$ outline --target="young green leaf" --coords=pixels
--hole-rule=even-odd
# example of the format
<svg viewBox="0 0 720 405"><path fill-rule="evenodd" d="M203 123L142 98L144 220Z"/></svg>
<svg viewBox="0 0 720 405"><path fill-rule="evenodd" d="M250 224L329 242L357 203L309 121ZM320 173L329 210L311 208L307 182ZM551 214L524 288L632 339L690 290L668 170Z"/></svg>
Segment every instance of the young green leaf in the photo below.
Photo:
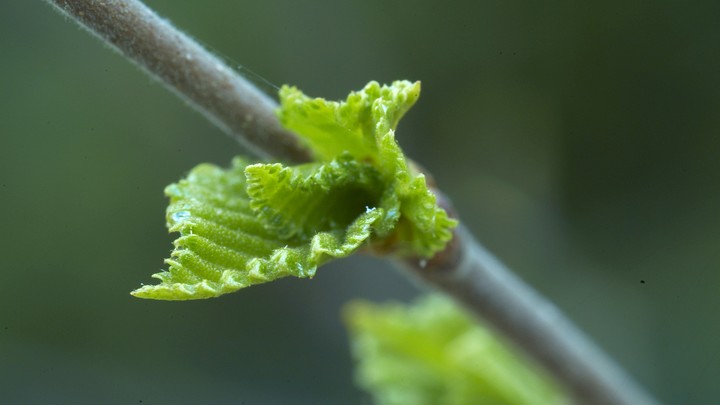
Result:
<svg viewBox="0 0 720 405"><path fill-rule="evenodd" d="M248 184L247 191L250 198L250 206L259 216L261 221L281 238L285 239L297 236L308 238L319 231L333 229L346 226L368 207L374 207L379 198L379 193L382 187L377 171L369 164L356 161L347 153L327 163L313 163L292 167L284 167L280 164L257 164L248 166L245 170Z"/></svg>
<svg viewBox="0 0 720 405"><path fill-rule="evenodd" d="M389 86L382 86L375 82L371 82L360 91L351 93L345 101L338 102L308 97L295 87L283 86L280 91L281 106L278 115L283 125L299 134L315 154L316 159L325 161L330 160L343 153L350 153L359 160L378 160L381 149L390 147L392 151L392 160L402 155L394 141L394 131L400 119L414 104L420 96L420 82L397 81ZM381 145L385 139L392 141L388 144Z"/></svg>
<svg viewBox="0 0 720 405"><path fill-rule="evenodd" d="M321 188L334 189L348 177L362 177L360 166L333 161L327 164L293 169L283 169L273 165L251 164L237 157L228 171L206 163L191 170L187 178L167 187L165 191L171 200L167 213L168 229L180 233L170 258L165 261L170 269L152 276L161 280L161 284L144 286L132 292L135 297L168 300L182 300L214 297L249 286L263 283L286 276L313 277L317 267L331 258L345 257L355 251L369 238L373 224L381 218L382 210L359 207L352 219L342 225L321 221L313 234L305 232L306 222L285 225L278 230L277 223L267 220L272 214L254 211L252 206L256 204L261 211L275 202L271 196L267 205L255 203L248 194L248 190L259 193L264 184L273 185L289 182L285 187L310 190ZM294 209L311 213L317 210L316 203L330 209L348 202L339 199L321 204L311 199L297 199L293 201ZM328 174L335 167L348 172L334 175ZM246 172L254 186L248 188Z"/></svg>
<svg viewBox="0 0 720 405"><path fill-rule="evenodd" d="M569 404L568 398L542 374L518 356L491 331L471 318L448 299L437 295L429 295L409 306L394 304L378 306L365 302L354 302L346 308L345 317L351 336L353 352L358 362L356 378L359 385L370 392L378 405L428 404L468 405L479 404Z"/></svg>
<svg viewBox="0 0 720 405"><path fill-rule="evenodd" d="M317 157L316 162L289 167L279 163L252 163L237 157L228 171L208 164L196 167L186 179L168 187L165 192L171 199L167 216L169 231L181 233L168 260L169 270L153 275L162 283L139 288L131 294L144 298L177 300L213 297L286 276L313 277L318 266L333 258L348 256L365 244L391 245L395 254L429 257L442 249L452 236L451 230L456 224L437 203L422 174L412 169L395 140L394 131L400 118L415 102L419 94L419 83L397 82L385 87L373 82L360 91L352 93L345 102L333 102L309 98L296 89L285 87L281 90L281 107L278 114L284 125L297 131Z"/></svg>
<svg viewBox="0 0 720 405"><path fill-rule="evenodd" d="M395 246L398 254L428 257L443 249L452 236L451 230L458 222L449 218L446 212L436 204L436 197L427 187L424 175L417 172L411 167L395 139L395 130L400 119L417 101L420 91L420 82L397 81L388 86L382 86L372 81L360 91L351 93L345 101L337 102L308 97L294 87L285 86L280 90L281 108L278 114L283 125L299 134L319 161L327 161L343 154L350 154L358 161L371 163L378 171L384 183L384 194L377 206L386 207L386 214L399 217L399 223L393 231L397 237Z"/></svg>

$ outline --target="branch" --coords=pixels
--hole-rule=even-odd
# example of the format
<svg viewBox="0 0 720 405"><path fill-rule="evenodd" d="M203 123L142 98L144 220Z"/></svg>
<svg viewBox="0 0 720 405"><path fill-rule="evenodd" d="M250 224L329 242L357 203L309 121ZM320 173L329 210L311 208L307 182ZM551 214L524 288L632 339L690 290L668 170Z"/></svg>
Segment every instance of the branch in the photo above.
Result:
<svg viewBox="0 0 720 405"><path fill-rule="evenodd" d="M74 19L89 31L99 37L129 59L133 61L201 112L213 123L242 142L249 149L260 156L276 158L291 162L302 162L310 160L309 152L301 147L296 137L281 126L274 114L276 103L215 56L210 53L189 37L172 26L139 1L133 0L46 0Z"/></svg>
<svg viewBox="0 0 720 405"><path fill-rule="evenodd" d="M655 403L578 330L550 303L527 286L481 247L461 225L447 249L430 260L406 260L400 263L416 276L460 301L472 312L490 322L551 373L573 394L578 403L637 405ZM214 123L243 142L257 153L292 162L309 161L309 153L300 146L295 135L283 129L274 114L275 103L218 59L136 0L46 0L142 67L204 114Z"/></svg>
<svg viewBox="0 0 720 405"><path fill-rule="evenodd" d="M398 263L426 283L444 292L462 304L470 311L491 324L543 367L569 390L578 403L600 405L614 404L633 405L650 405L656 403L558 310L555 306L524 283L479 244L464 226L460 225L453 240L445 251L429 261L417 260L406 260Z"/></svg>

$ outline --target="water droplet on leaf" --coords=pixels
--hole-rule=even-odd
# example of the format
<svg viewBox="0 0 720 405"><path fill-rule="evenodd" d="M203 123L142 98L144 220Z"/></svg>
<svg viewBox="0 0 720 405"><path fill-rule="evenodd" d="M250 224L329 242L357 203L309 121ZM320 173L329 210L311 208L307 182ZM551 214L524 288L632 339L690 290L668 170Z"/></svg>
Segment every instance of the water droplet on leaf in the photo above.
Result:
<svg viewBox="0 0 720 405"><path fill-rule="evenodd" d="M188 211L180 211L173 213L171 216L172 221L175 223L181 222L186 220L190 218L191 216L190 212Z"/></svg>

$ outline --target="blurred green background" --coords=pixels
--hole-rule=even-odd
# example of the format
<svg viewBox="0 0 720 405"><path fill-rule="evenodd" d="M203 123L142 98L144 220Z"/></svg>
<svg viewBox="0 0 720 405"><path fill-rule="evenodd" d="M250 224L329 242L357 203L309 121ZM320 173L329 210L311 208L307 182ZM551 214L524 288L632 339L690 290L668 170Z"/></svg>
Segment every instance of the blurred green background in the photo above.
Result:
<svg viewBox="0 0 720 405"><path fill-rule="evenodd" d="M554 301L661 401L676 404L709 403L720 397L720 310L720 248L720 136L720 3L711 1L600 2L462 1L190 1L152 0L147 4L237 65L241 64L276 84L291 83L312 95L338 98L370 81L422 80L424 94L399 128L398 139L408 153L430 170L454 201L463 219L482 241L521 276ZM9 0L0 13L0 361L0 397L4 403L126 403L367 404L370 398L352 386L352 364L338 310L351 298L407 300L419 292L416 286L384 262L360 257L327 265L314 280L286 279L213 300L177 303L142 301L127 294L161 268L173 238L165 232L163 188L203 161L226 165L241 148L143 73L40 1Z"/></svg>

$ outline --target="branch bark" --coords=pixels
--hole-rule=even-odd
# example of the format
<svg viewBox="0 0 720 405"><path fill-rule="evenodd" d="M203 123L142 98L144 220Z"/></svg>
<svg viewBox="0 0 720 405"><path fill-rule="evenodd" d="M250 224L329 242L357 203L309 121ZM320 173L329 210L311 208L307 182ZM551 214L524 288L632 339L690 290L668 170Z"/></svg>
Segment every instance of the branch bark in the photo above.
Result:
<svg viewBox="0 0 720 405"><path fill-rule="evenodd" d="M614 404L632 405L655 404L654 400L633 383L631 379L580 332L550 303L516 277L481 246L464 227L460 226L448 248L431 260L405 260L400 263L413 274L432 286L445 292L466 306L470 311L491 323L546 369L571 392L578 403L603 405ZM310 159L308 151L301 147L295 135L282 128L274 114L275 103L221 61L137 0L46 0L162 82L225 131L233 135L258 154L291 162L304 162Z"/></svg>
<svg viewBox="0 0 720 405"><path fill-rule="evenodd" d="M308 151L301 147L296 136L282 127L275 116L276 103L195 41L174 27L140 2L135 0L46 0L67 15L156 78L202 113L213 123L236 138L254 153L263 157L272 157L291 162L303 162L311 160Z"/></svg>
<svg viewBox="0 0 720 405"><path fill-rule="evenodd" d="M459 225L453 240L446 250L431 260L403 260L399 264L424 282L444 292L458 301L474 314L489 323L515 343L518 348L530 356L567 388L578 403L599 405L608 404L639 405L650 405L656 403L642 389L580 331L551 303L517 277L481 245L464 226Z"/></svg>

